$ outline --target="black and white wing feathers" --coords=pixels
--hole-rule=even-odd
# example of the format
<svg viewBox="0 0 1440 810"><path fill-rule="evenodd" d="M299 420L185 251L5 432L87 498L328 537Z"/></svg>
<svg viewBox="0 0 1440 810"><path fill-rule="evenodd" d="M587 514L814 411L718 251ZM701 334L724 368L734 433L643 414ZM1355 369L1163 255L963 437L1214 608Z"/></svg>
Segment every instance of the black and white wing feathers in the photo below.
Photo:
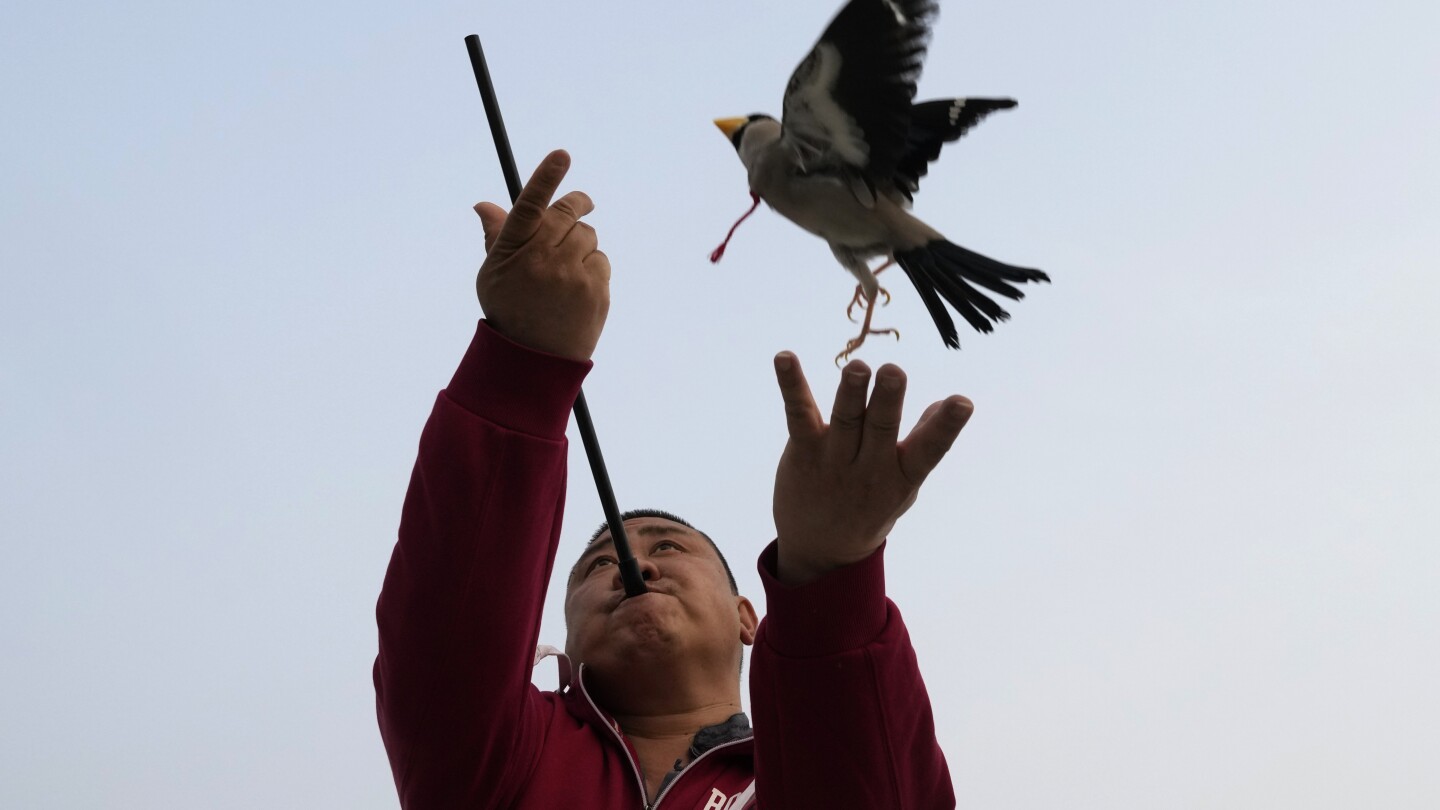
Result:
<svg viewBox="0 0 1440 810"><path fill-rule="evenodd" d="M958 98L923 102L910 107L910 127L904 150L896 164L893 180L893 186L909 200L919 188L919 180L928 172L928 164L937 159L944 144L957 140L992 112L1016 107L1017 101L1005 98Z"/></svg>
<svg viewBox="0 0 1440 810"><path fill-rule="evenodd" d="M825 30L819 41L792 74L784 97L782 143L794 153L803 173L857 174L868 186L889 186L906 151L911 122L911 107L937 7L934 0L850 0Z"/></svg>

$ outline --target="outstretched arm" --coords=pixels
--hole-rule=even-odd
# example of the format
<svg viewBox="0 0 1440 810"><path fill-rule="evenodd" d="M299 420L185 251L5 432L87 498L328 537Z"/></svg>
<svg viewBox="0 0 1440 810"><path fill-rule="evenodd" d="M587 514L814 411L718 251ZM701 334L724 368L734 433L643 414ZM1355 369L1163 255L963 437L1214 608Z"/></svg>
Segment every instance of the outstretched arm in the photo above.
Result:
<svg viewBox="0 0 1440 810"><path fill-rule="evenodd" d="M829 424L825 424L795 355L786 352L776 357L775 367L784 404L789 436L777 473L773 507L778 535L778 578L786 586L806 583L829 571L865 559L882 545L898 518L915 502L921 484L946 454L973 412L973 403L958 394L930 405L904 441L898 441L906 383L905 373L891 363L881 367L867 405L871 370L861 361L852 361L843 369Z"/></svg>
<svg viewBox="0 0 1440 810"><path fill-rule="evenodd" d="M974 409L968 399L956 395L930 405L905 440L898 440L906 378L898 366L883 365L867 402L871 372L858 360L845 367L828 424L823 419L794 355L782 352L775 361L790 436L777 471L774 508L778 539L761 557L760 571L767 590L768 614L759 631L751 668L751 695L754 708L758 805L794 808L856 807L933 808L953 806L954 798L947 767L935 737L929 701L912 646L896 605L884 596L883 547L896 520L914 503L922 482L946 454Z"/></svg>
<svg viewBox="0 0 1440 810"><path fill-rule="evenodd" d="M376 610L381 645L374 669L379 723L404 807L501 807L523 779L539 749L540 713L550 710L530 685L530 669L560 528L566 483L566 424L607 313L609 266L591 227L577 221L593 207L588 197L577 191L550 202L569 165L568 155L556 151L541 164L509 214L488 202L475 207L485 229L487 257L477 277L477 292L486 315L449 386L441 393L421 436L419 452L402 513L399 537Z"/></svg>

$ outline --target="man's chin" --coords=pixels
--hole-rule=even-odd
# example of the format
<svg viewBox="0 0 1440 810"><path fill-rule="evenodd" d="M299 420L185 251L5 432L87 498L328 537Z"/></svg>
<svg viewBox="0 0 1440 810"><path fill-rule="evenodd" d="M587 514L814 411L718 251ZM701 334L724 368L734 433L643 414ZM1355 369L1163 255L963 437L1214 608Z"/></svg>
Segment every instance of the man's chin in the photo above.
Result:
<svg viewBox="0 0 1440 810"><path fill-rule="evenodd" d="M622 601L597 624L591 624L590 642L581 644L583 660L592 668L603 668L609 673L638 664L652 666L658 661L674 657L681 645L683 616L674 597L658 593L650 593Z"/></svg>
<svg viewBox="0 0 1440 810"><path fill-rule="evenodd" d="M626 634L623 638L613 638L603 654L597 655L587 662L587 667L592 673L591 678L597 679L604 685L633 683L647 680L672 669L677 663L677 650L673 643L659 636L637 635Z"/></svg>
<svg viewBox="0 0 1440 810"><path fill-rule="evenodd" d="M679 638L678 628L672 605L659 604L660 596L650 597L637 597L645 601L655 600L653 604L637 604L631 607L618 609L611 619L609 646L617 652L616 659L639 656L673 655L678 646Z"/></svg>

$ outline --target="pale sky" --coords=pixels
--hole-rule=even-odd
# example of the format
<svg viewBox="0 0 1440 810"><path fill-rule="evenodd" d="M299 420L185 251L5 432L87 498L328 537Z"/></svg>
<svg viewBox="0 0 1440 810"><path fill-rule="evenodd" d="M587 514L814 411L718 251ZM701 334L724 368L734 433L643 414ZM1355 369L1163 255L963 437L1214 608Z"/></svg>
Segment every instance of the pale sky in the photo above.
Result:
<svg viewBox="0 0 1440 810"><path fill-rule="evenodd" d="M796 350L828 411L853 284L822 243L766 210L742 226L719 266L705 258L748 203L743 169L712 118L778 109L785 82L840 2L440 3L94 3L8 3L0 12L0 701L0 808L390 808L397 804L373 711L374 609L422 424L474 331L481 232L470 205L506 195L461 40L481 34L523 175L555 146L575 156L568 183L598 201L592 220L614 268L612 315L586 388L622 506L661 506L686 515L723 544L744 590L764 606L753 558L773 538L769 490L785 432L769 358ZM917 194L915 213L967 248L1051 273L991 336L962 332L963 351L945 350L910 284L897 272L876 324L901 328L899 343L875 338L858 356L909 372L911 421L925 403L959 392L977 403L971 424L890 539L889 584L917 647L961 807L1007 810L1433 808L1440 805L1440 381L1440 291L1439 8L1432 2L943 2L919 98L1008 95L1021 101L946 149ZM602 516L574 434L561 559L570 559ZM556 582L541 640L564 642Z"/></svg>

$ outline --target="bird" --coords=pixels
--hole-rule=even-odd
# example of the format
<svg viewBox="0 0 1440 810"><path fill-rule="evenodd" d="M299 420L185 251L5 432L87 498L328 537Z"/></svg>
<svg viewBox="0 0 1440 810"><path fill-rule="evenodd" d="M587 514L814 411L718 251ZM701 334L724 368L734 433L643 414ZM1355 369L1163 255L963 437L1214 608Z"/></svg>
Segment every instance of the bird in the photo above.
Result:
<svg viewBox="0 0 1440 810"><path fill-rule="evenodd" d="M859 303L865 314L861 331L836 358L837 364L851 355L872 334L900 334L894 329L871 329L878 295L889 297L875 276L897 263L915 287L947 347L960 349L959 334L945 302L978 332L987 333L1010 316L978 287L1017 301L1025 296L1016 284L1051 280L1044 271L1005 264L955 244L909 211L920 181L945 144L954 142L991 113L1016 107L1015 99L966 97L913 102L938 8L936 0L848 0L791 75L784 94L782 120L763 113L715 119L714 124L730 139L748 175L752 204L709 258L718 263L736 229L763 201L776 212L827 242L835 258L858 282L846 315ZM874 271L870 262L885 259Z"/></svg>

